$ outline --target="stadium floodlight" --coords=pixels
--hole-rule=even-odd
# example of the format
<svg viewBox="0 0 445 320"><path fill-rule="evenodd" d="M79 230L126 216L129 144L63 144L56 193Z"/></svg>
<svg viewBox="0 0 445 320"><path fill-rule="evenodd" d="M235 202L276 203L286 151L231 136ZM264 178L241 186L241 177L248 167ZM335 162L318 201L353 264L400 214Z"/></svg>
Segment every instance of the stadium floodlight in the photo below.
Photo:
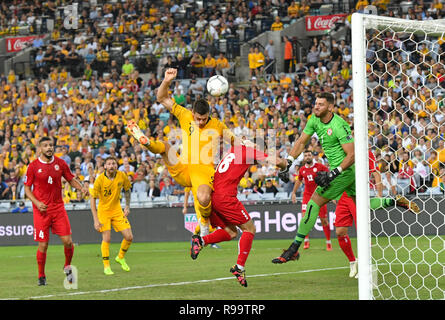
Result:
<svg viewBox="0 0 445 320"><path fill-rule="evenodd" d="M440 49L445 40L445 23L443 19L418 21L366 14L354 13L352 17L352 56L354 111L354 125L356 165L357 243L359 271L359 300L380 299L445 299L445 202L440 186L441 179L440 164L428 159L415 159L415 151L419 146L420 136L426 137L428 129L433 129L426 148L421 149L424 157L437 151L442 130L445 113L443 96L445 92L445 53ZM389 147L390 138L398 139L398 134L403 141L403 151L407 151L416 169L422 164L426 173L415 172L407 179L408 185L404 189L400 178L381 172L390 188L409 197L422 209L418 215L396 209L370 211L369 200L373 192L370 188L368 153L369 146L377 155L377 160L384 167L388 166L386 154L401 154L402 150ZM399 127L391 127L391 120L394 116L406 122L407 133L400 134ZM428 123L422 136L418 134L420 122ZM377 143L379 138L387 143Z"/></svg>

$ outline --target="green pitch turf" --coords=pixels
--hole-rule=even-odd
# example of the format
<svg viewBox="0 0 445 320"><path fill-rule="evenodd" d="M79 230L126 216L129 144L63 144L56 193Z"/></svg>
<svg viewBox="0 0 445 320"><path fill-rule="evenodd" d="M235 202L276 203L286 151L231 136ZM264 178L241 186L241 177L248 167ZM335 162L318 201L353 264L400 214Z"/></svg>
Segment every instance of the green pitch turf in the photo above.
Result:
<svg viewBox="0 0 445 320"><path fill-rule="evenodd" d="M311 249L302 251L300 260L280 265L271 264L271 260L282 253L282 248L288 248L291 239L285 240L255 240L246 267L248 288L241 287L229 270L236 260L238 250L236 241L222 243L220 250L207 247L199 254L198 260L191 260L189 252L189 242L141 243L133 243L125 258L132 271L125 273L114 260L119 250L119 243L111 243L110 250L111 267L115 274L111 276L104 276L99 244L76 245L72 263L78 270L78 289L66 289L63 282L65 277L62 269L64 261L63 247L59 245L50 245L48 250L46 272L48 286L37 287L36 246L6 247L0 248L0 255L2 259L0 266L0 299L25 299L90 300L121 299L174 300L178 299L197 300L261 300L265 299L276 300L336 299L353 300L358 299L357 280L348 278L349 264L334 238L332 252L325 251L325 239L311 239Z"/></svg>

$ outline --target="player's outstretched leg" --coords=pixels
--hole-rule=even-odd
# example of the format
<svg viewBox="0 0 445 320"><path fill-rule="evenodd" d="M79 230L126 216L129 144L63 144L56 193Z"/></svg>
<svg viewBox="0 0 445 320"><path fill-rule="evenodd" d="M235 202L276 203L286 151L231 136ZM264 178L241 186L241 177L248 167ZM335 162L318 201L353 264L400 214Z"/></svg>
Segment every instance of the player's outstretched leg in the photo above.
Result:
<svg viewBox="0 0 445 320"><path fill-rule="evenodd" d="M198 256L198 255L201 250L203 246L203 241L201 237L201 236L196 234L192 236L191 245L191 249L190 251L191 257L194 261Z"/></svg>
<svg viewBox="0 0 445 320"><path fill-rule="evenodd" d="M237 265L233 265L235 266L231 267L230 271L237 279L241 286L246 287L247 287L247 282L245 273L245 269L241 270Z"/></svg>
<svg viewBox="0 0 445 320"><path fill-rule="evenodd" d="M420 209L417 204L413 201L408 200L407 198L401 195L396 195L395 199L391 198L371 198L370 201L370 208L373 210L381 209L383 208L387 208L395 205L403 208L412 212L416 214L420 213Z"/></svg>
<svg viewBox="0 0 445 320"><path fill-rule="evenodd" d="M127 124L127 129L136 140L137 141L141 144L148 148L149 148L150 144L150 141L148 137L144 135L144 134L141 130L137 124L134 120L129 120Z"/></svg>
<svg viewBox="0 0 445 320"><path fill-rule="evenodd" d="M298 260L300 256L300 255L298 251L299 246L297 243L293 242L286 251L283 248L283 253L278 257L273 259L271 263L277 264L281 264L290 261Z"/></svg>

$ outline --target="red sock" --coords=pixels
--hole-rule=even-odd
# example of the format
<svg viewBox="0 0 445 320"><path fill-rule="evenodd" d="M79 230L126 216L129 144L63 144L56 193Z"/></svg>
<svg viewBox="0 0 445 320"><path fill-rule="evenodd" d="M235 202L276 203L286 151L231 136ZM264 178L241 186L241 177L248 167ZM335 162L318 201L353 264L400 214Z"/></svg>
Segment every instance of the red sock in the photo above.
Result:
<svg viewBox="0 0 445 320"><path fill-rule="evenodd" d="M64 247L65 259L65 263L64 267L68 266L66 265L71 265L71 261L73 256L74 250L74 244L72 244L71 248Z"/></svg>
<svg viewBox="0 0 445 320"><path fill-rule="evenodd" d="M229 241L231 240L231 236L223 229L218 229L213 232L201 238L203 239L205 244L210 244L217 243L225 241Z"/></svg>
<svg viewBox="0 0 445 320"><path fill-rule="evenodd" d="M43 253L39 250L37 250L37 255L36 255L38 267L38 277L45 277L45 267L47 253Z"/></svg>
<svg viewBox="0 0 445 320"><path fill-rule="evenodd" d="M252 243L254 238L254 234L250 232L244 231L242 234L238 244L239 248L237 263L240 266L244 266L250 252L252 245Z"/></svg>
<svg viewBox="0 0 445 320"><path fill-rule="evenodd" d="M345 236L337 236L338 241L340 246L342 250L345 254L350 262L352 262L356 260L355 256L353 252L352 247L349 236L347 235Z"/></svg>
<svg viewBox="0 0 445 320"><path fill-rule="evenodd" d="M331 240L331 231L329 225L323 225L323 230L327 241L328 239L328 241Z"/></svg>

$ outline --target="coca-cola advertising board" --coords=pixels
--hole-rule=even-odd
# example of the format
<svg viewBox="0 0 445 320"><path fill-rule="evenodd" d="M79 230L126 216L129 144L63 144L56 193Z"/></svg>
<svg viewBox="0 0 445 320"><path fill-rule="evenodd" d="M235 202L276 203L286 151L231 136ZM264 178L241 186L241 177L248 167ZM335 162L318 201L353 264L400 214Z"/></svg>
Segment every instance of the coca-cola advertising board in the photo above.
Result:
<svg viewBox="0 0 445 320"><path fill-rule="evenodd" d="M336 14L332 15L312 16L306 16L306 31L319 31L328 30L332 28L338 20L339 21L343 21L347 15L348 14Z"/></svg>
<svg viewBox="0 0 445 320"><path fill-rule="evenodd" d="M35 38L42 38L42 36L24 36L26 37L21 37L7 38L6 41L6 52L18 52L22 50L31 45Z"/></svg>

